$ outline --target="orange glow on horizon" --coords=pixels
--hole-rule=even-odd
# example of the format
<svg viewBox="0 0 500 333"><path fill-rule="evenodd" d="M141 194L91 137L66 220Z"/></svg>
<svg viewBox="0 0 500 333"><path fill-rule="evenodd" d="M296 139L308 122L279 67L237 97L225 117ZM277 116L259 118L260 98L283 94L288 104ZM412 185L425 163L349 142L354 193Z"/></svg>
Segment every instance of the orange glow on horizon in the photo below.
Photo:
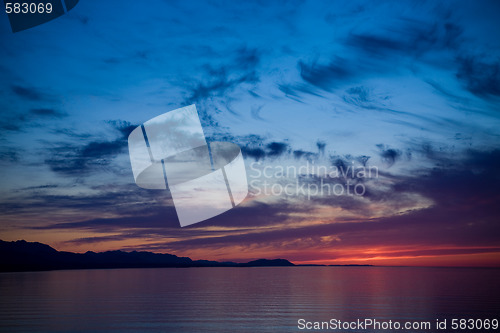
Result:
<svg viewBox="0 0 500 333"><path fill-rule="evenodd" d="M184 237L155 237L112 239L120 234L66 231L50 232L43 230L34 230L22 237L13 233L1 236L6 241L14 241L20 239L48 244L57 250L83 253L88 251L101 252L112 250L136 251L147 251L159 253L168 253L197 260L203 259L208 260L244 262L263 258L270 259L286 259L297 264L346 265L416 266L500 267L500 247L481 247L435 246L414 244L370 247L342 245L342 240L336 236L325 236L311 244L309 239L293 239L287 241L264 244L254 243L243 245L232 245L226 246L219 244L209 246L191 247L187 248L178 246L179 241L216 238L224 235L224 231L214 227L210 235L198 236L188 234ZM110 236L105 240L96 242L92 241L92 237L105 237ZM244 230L233 229L234 234L245 234ZM76 239L82 239L82 242L71 242ZM126 231L121 230L122 237ZM321 244L324 239L327 244Z"/></svg>

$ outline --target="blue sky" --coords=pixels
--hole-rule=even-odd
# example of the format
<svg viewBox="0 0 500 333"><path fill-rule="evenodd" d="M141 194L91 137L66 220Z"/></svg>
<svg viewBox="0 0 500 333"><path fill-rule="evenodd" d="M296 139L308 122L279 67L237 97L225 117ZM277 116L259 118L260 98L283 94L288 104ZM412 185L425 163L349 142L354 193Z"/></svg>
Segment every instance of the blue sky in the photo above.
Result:
<svg viewBox="0 0 500 333"><path fill-rule="evenodd" d="M438 220L440 203L438 193L449 195L452 203L458 191L473 189L472 198L489 195L499 178L492 170L498 167L500 75L499 3L493 1L441 3L428 2L308 1L243 2L217 1L153 1L147 2L82 0L72 11L56 20L15 34L11 33L6 14L0 22L0 107L2 111L0 142L0 163L4 180L0 188L2 211L1 238L43 241L63 250L143 249L220 259L256 258L260 255L284 256L299 261L342 260L343 248L370 260L369 252L390 246L396 258L404 258L405 249L391 238L369 245L356 236L372 230L363 224L352 230L334 229L349 219L361 222L425 213ZM209 140L233 141L241 146L248 166L256 160L262 165L300 165L313 158L319 164L358 163L364 155L370 165L379 167L381 177L366 182L371 194L361 198L318 198L306 201L298 197L254 197L230 213L190 229L179 229L169 195L139 189L134 185L126 144L127 135L134 127L164 112L195 103ZM453 255L481 253L498 257L498 225L484 222L487 227L478 227L476 242L468 242L456 235L440 241L414 238L414 251L424 244L431 251L451 251ZM470 204L485 214L484 219L490 221L496 214L478 204ZM443 187L459 183L464 187L447 192ZM377 220L382 229L392 222ZM315 249L309 254L300 254L305 247ZM437 223L437 231L451 227ZM489 250L478 250L483 243ZM496 238L488 239L492 229ZM327 251L329 256L314 256Z"/></svg>

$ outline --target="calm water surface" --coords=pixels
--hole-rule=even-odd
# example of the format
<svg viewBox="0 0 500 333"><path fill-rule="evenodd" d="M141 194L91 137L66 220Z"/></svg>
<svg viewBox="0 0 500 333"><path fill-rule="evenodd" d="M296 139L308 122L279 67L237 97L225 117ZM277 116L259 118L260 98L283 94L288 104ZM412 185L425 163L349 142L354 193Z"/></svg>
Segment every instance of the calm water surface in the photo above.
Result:
<svg viewBox="0 0 500 333"><path fill-rule="evenodd" d="M424 320L433 322L437 319L468 318L500 318L500 269L373 267L270 267L266 268L181 268L89 270L12 273L0 273L0 330L6 332L22 331L43 332L130 331L193 332L289 332L300 331L297 326L299 317L311 321L327 321L331 319L349 320L369 318L398 321Z"/></svg>

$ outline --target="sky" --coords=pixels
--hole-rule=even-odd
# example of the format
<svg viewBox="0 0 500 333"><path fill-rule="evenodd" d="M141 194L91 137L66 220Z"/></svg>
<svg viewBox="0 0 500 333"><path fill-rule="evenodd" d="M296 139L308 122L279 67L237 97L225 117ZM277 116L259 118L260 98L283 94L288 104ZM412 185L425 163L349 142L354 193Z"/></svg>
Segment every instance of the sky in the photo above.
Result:
<svg viewBox="0 0 500 333"><path fill-rule="evenodd" d="M426 2L422 1L150 1L146 2L81 0L76 7L61 17L31 29L12 34L6 14L0 16L0 160L0 239L44 242L59 250L79 252L116 250L170 253L195 259L246 261L261 258L285 258L295 263L451 266L500 266L500 39L499 2L491 1ZM126 139L133 129L160 114L195 103L208 142L226 141L238 144L244 156L250 193L243 203L221 215L181 229L169 190L144 190L134 183Z"/></svg>

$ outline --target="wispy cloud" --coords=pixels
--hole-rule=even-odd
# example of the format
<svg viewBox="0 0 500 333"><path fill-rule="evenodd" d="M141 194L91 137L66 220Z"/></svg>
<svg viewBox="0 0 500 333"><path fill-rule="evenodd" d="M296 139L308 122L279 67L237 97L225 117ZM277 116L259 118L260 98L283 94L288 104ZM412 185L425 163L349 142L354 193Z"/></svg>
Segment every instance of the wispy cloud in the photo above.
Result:
<svg viewBox="0 0 500 333"><path fill-rule="evenodd" d="M82 176L96 169L108 166L116 156L126 152L128 134L138 126L122 121L112 121L110 123L119 135L114 140L97 140L89 138L82 144L76 144L69 142L63 144L59 144L55 147L49 148L50 156L44 161L53 171L64 175L75 176Z"/></svg>
<svg viewBox="0 0 500 333"><path fill-rule="evenodd" d="M259 76L257 72L257 67L260 61L260 53L255 49L249 49L245 47L241 47L234 51L233 59L228 63L217 66L213 66L210 64L203 65L204 79L190 88L190 95L186 100L185 105L196 103L200 103L207 99L221 97L228 98L228 94L237 87L243 84L256 84L259 80Z"/></svg>
<svg viewBox="0 0 500 333"><path fill-rule="evenodd" d="M497 59L491 62L484 61L482 57L477 57L469 56L467 57L462 57L458 58L459 68L456 75L458 79L464 82L467 89L474 94L481 96L500 96L500 61Z"/></svg>
<svg viewBox="0 0 500 333"><path fill-rule="evenodd" d="M12 92L19 97L27 100L36 102L45 101L51 100L51 97L47 94L35 88L31 87L16 85L12 85L11 88Z"/></svg>

